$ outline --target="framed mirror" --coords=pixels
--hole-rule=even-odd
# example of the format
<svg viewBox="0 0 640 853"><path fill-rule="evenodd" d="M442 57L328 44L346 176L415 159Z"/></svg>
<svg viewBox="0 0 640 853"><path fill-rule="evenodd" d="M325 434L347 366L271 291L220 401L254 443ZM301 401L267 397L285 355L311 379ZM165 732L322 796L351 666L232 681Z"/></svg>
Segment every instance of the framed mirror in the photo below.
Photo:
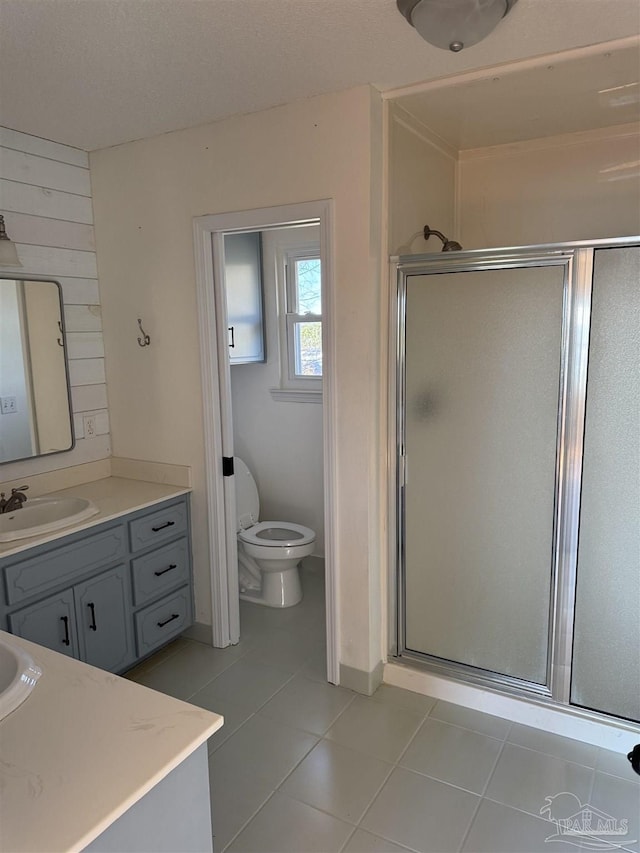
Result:
<svg viewBox="0 0 640 853"><path fill-rule="evenodd" d="M0 465L4 463L68 451L75 446L61 287L57 281L37 279L24 280L2 275L0 279Z"/></svg>

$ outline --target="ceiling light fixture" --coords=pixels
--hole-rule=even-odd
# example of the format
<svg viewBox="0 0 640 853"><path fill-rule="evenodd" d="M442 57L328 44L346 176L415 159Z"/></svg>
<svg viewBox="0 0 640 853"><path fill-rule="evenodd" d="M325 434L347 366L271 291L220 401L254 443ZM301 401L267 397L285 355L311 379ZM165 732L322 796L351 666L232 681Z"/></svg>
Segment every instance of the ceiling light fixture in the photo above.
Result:
<svg viewBox="0 0 640 853"><path fill-rule="evenodd" d="M490 34L502 18L506 16L518 0L397 0L398 9L423 38L431 44L440 48L458 52L477 43Z"/></svg>
<svg viewBox="0 0 640 853"><path fill-rule="evenodd" d="M21 267L22 265L18 257L16 246L9 238L5 229L4 216L0 215L0 266L6 266Z"/></svg>

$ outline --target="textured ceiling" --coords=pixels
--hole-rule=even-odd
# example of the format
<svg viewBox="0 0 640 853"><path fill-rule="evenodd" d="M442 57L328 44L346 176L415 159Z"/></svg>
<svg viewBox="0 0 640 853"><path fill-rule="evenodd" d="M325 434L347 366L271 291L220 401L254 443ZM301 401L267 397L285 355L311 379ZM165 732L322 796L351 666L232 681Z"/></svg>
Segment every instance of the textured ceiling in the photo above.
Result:
<svg viewBox="0 0 640 853"><path fill-rule="evenodd" d="M0 124L90 150L370 82L383 90L511 60L624 37L640 32L639 0L520 0L511 13L485 41L456 55L427 45L397 11L395 0L0 0Z"/></svg>

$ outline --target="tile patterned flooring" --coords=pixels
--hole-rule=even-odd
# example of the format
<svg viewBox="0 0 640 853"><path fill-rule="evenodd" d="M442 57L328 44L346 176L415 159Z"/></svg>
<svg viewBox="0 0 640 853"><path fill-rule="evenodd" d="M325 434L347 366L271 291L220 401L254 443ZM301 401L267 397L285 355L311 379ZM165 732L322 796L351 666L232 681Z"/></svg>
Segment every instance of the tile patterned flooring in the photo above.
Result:
<svg viewBox="0 0 640 853"><path fill-rule="evenodd" d="M394 851L490 853L546 853L593 849L582 838L553 840L557 825L539 815L547 797L567 792L550 806L560 818L587 804L619 820L628 819L628 831L599 849L640 851L640 777L633 775L625 756L383 684L370 699L325 682L323 563L310 557L303 569L304 600L296 607L282 611L241 603L242 642L223 651L181 638L127 674L137 682L223 714L226 724L209 742L211 789L215 853L335 853L390 853Z"/></svg>

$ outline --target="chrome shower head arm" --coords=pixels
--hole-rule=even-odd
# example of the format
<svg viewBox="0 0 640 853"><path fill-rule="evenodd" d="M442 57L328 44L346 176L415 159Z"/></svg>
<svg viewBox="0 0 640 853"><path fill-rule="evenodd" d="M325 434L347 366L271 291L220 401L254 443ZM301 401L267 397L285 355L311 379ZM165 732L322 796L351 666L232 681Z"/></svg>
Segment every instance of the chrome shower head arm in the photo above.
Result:
<svg viewBox="0 0 640 853"><path fill-rule="evenodd" d="M448 238L441 232L435 229L431 229L428 225L424 225L423 234L425 240L428 240L432 236L436 236L442 241L443 245L447 242Z"/></svg>
<svg viewBox="0 0 640 853"><path fill-rule="evenodd" d="M435 229L431 229L428 225L425 225L423 231L424 240L427 240L433 235L438 237L442 241L443 245L442 252L457 251L463 250L461 244L454 240L450 240L441 232Z"/></svg>

